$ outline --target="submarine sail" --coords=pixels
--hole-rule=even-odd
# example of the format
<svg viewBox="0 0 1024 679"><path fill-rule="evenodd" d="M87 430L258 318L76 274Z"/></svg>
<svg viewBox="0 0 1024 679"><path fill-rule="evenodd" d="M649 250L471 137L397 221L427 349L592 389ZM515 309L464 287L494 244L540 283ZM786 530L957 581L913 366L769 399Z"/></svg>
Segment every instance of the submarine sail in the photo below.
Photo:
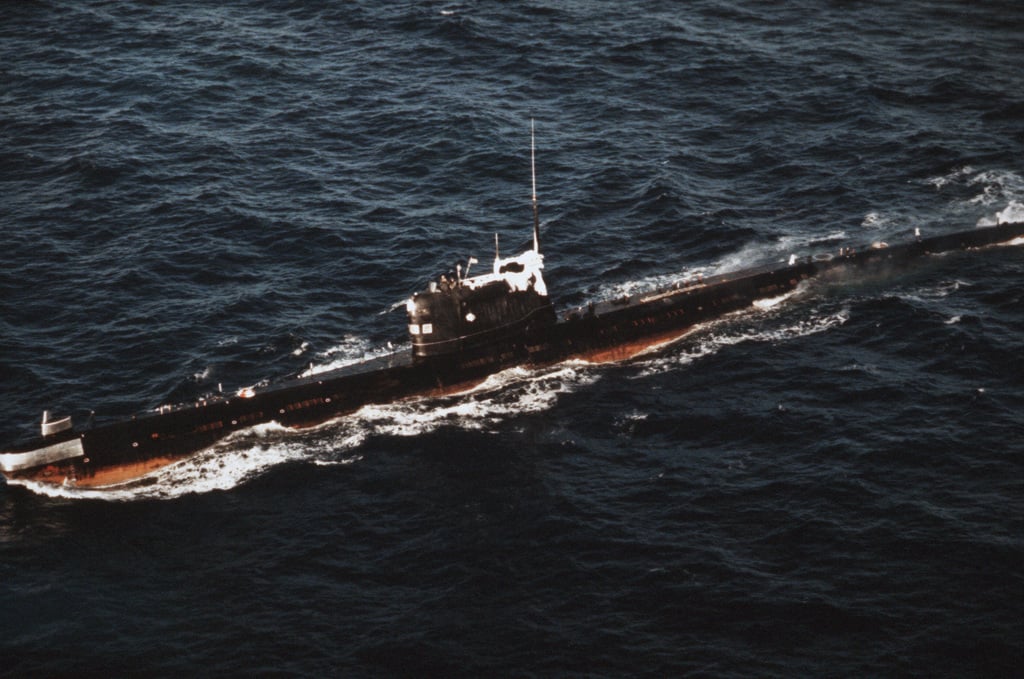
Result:
<svg viewBox="0 0 1024 679"><path fill-rule="evenodd" d="M473 277L463 278L460 268L453 280L443 276L429 284L428 290L414 294L407 303L408 325L415 360L448 358L464 366L506 362L511 360L528 358L531 348L543 340L545 328L556 324L556 315L542 275L543 261L539 244L539 217L536 188L534 128L531 120L531 161L533 228L533 247L517 256L501 259L496 249L492 273Z"/></svg>
<svg viewBox="0 0 1024 679"><path fill-rule="evenodd" d="M639 296L600 301L556 313L543 275L534 169L533 173L533 246L517 255L501 258L497 245L491 272L472 276L458 267L454 277L441 276L405 302L412 351L395 352L317 374L302 376L269 386L244 388L233 394L217 393L190 404L166 405L130 418L99 425L90 417L84 426L74 426L70 418L43 418L39 436L0 451L0 471L7 479L96 487L132 482L160 467L200 451L233 432L271 421L292 427L312 426L369 405L458 391L501 369L518 365L541 366L572 358L597 362L625 360L649 348L679 337L694 325L752 305L757 300L776 296L811 278L885 271L931 254L1017 241L1024 236L1024 223L1004 223L922 238L918 232L912 241L891 246L880 243L862 249L842 248L837 255L822 253L674 284ZM534 157L531 123L531 167Z"/></svg>

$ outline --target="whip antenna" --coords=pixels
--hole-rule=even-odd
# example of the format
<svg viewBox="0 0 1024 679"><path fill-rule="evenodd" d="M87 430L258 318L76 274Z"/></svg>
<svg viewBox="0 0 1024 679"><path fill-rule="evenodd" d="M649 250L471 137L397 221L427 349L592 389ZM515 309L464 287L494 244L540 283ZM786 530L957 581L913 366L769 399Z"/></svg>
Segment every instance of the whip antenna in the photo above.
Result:
<svg viewBox="0 0 1024 679"><path fill-rule="evenodd" d="M536 187L535 152L534 129L534 120L531 118L531 163L532 185L532 200L534 221L533 230L533 248L535 252L539 253L539 217Z"/></svg>

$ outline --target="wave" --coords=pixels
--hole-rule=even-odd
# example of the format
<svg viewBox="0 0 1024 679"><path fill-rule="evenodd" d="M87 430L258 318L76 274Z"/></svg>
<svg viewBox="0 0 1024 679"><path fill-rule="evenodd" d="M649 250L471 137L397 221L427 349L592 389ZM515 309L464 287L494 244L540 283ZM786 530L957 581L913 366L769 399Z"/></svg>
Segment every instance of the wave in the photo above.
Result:
<svg viewBox="0 0 1024 679"><path fill-rule="evenodd" d="M968 203L988 207L1004 204L1008 201L1017 202L1024 199L1024 178L1012 171L988 170L980 172L969 178L968 184L973 187L980 187L981 192L969 200Z"/></svg>
<svg viewBox="0 0 1024 679"><path fill-rule="evenodd" d="M275 423L258 425L232 435L203 451L122 485L96 489L59 487L31 482L14 482L42 495L72 499L101 499L114 502L147 499L172 499L187 495L235 488L283 463L301 462L322 466L354 464L364 458L356 451L371 437L414 437L428 434L442 427L455 427L469 431L488 431L515 417L554 409L561 394L570 393L597 381L608 367L570 359L546 368L513 367L490 376L472 388L446 396L418 398L386 404L372 404L312 428L294 430ZM787 300L806 291L802 285L797 290L755 303L754 307L699 326L682 337L699 336L683 351L664 356L663 348L677 339L641 353L639 377L670 371L729 346L749 341L780 341L824 331L848 320L848 310L811 316L785 325L765 328L763 321L776 315ZM377 351L364 339L348 335L337 345L317 355L328 362L310 367L310 374L360 360ZM759 319L757 327L744 326L746 320Z"/></svg>
<svg viewBox="0 0 1024 679"><path fill-rule="evenodd" d="M345 335L340 343L316 355L320 362L314 361L310 362L309 367L298 376L307 377L340 368L352 364L409 349L411 345L400 345L396 347L390 343L382 346L373 344L366 338L353 335ZM303 343L303 351L308 347L308 343Z"/></svg>
<svg viewBox="0 0 1024 679"><path fill-rule="evenodd" d="M672 371L718 352L724 348L748 342L780 342L821 333L846 323L850 316L849 307L845 306L837 310L826 312L812 310L805 317L788 321L781 325L772 326L768 321L779 313L782 302L801 291L798 290L771 300L764 300L765 304L731 314L702 326L687 335L686 346L668 354L659 354L641 363L642 368L635 377L640 378ZM759 321L756 327L747 323L755 318Z"/></svg>
<svg viewBox="0 0 1024 679"><path fill-rule="evenodd" d="M443 397L425 397L395 403L371 405L313 428L297 431L273 423L257 426L233 435L207 449L123 486L100 489L77 489L14 481L37 493L53 497L123 501L143 499L170 499L189 494L231 489L285 462L303 462L320 466L349 465L364 459L357 451L371 436L412 437L428 434L446 426L475 431L487 431L516 416L550 410L556 406L560 395L596 382L607 368L580 361L568 361L544 369L512 368L490 376L475 387ZM729 347L746 342L781 342L824 332L849 321L849 306L834 310L811 309L795 319L788 316L779 324L786 301L807 291L804 284L791 293L756 301L752 307L696 327L681 337L649 349L633 363L641 368L632 378L640 378L672 371ZM924 308L942 309L947 324L957 324L974 312L969 307L949 302L969 281L948 280L927 287L896 293L897 297ZM303 375L311 375L395 351L393 347L380 347L356 335L346 335L337 345L316 354L317 359ZM645 278L620 285L617 289L631 294L677 282L680 274ZM665 347L685 340L686 347L667 353ZM787 239L784 245L797 245L798 239ZM840 232L824 238L842 238Z"/></svg>
<svg viewBox="0 0 1024 679"><path fill-rule="evenodd" d="M924 182L938 190L950 191L957 196L952 205L954 211L976 214L979 207L990 212L977 220L977 226L995 225L997 222L1024 221L1024 176L1012 170L992 169L981 170L969 165L955 169L944 175L928 179Z"/></svg>
<svg viewBox="0 0 1024 679"><path fill-rule="evenodd" d="M978 311L976 305L972 300L961 295L963 289L971 287L972 283L957 279L942 281L938 283L912 289L894 291L892 296L905 302L916 308L926 310L944 318L944 324L951 325L959 323L965 319L972 319L977 317Z"/></svg>
<svg viewBox="0 0 1024 679"><path fill-rule="evenodd" d="M294 430L275 423L261 424L234 434L207 449L127 483L109 487L90 489L58 486L18 480L10 482L42 495L70 499L99 499L116 502L150 499L172 499L191 494L232 489L286 462L303 462L321 466L349 465L364 459L356 451L368 438L381 436L412 437L424 435L446 426L476 431L486 431L513 417L549 410L555 406L560 394L569 393L598 379L601 371L582 361L568 361L552 367L539 369L512 368L488 377L480 385L452 395L420 398L393 403L368 405L355 412L308 429Z"/></svg>
<svg viewBox="0 0 1024 679"><path fill-rule="evenodd" d="M619 298L626 296L638 296L657 291L693 280L702 275L708 275L708 269L701 267L695 267L667 274L660 274L648 276L633 280L617 283L599 285L590 300L596 302Z"/></svg>
<svg viewBox="0 0 1024 679"><path fill-rule="evenodd" d="M847 233L842 230L834 230L824 234L803 234L782 236L775 242L753 242L707 266L698 266L666 274L652 275L633 280L598 286L592 301L598 301L645 294L695 280L699 277L726 273L765 264L769 262L783 263L793 254L800 256L820 251L824 246L845 240Z"/></svg>
<svg viewBox="0 0 1024 679"><path fill-rule="evenodd" d="M937 189L942 189L950 185L954 185L963 183L971 178L976 172L972 166L967 165L953 170L944 175L927 179L925 183L932 186Z"/></svg>
<svg viewBox="0 0 1024 679"><path fill-rule="evenodd" d="M1024 202L1015 200L1011 200L1005 208L997 212L991 217L984 217L978 220L977 226L990 226L998 223L1013 222L1024 222ZM1021 239L1014 239L1016 241Z"/></svg>

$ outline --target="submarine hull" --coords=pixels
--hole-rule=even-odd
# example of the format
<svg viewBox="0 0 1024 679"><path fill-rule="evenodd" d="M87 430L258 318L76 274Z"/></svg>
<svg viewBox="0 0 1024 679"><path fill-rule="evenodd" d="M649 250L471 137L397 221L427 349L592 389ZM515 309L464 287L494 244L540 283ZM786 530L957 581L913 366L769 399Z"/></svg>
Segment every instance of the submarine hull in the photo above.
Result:
<svg viewBox="0 0 1024 679"><path fill-rule="evenodd" d="M418 357L409 352L397 353L258 390L244 390L233 396L215 396L189 405L167 406L123 421L60 432L39 438L0 454L0 471L9 479L92 487L122 484L204 449L236 431L272 421L291 427L311 426L354 411L365 405L454 392L469 388L495 372L517 365L541 366L574 357L596 362L625 360L646 349L678 337L694 325L751 306L756 300L785 295L807 279L895 268L932 253L981 247L1024 237L1024 223L1009 223L911 241L903 244L805 258L780 266L765 266L693 280L633 297L621 297L563 311L554 322L449 355Z"/></svg>

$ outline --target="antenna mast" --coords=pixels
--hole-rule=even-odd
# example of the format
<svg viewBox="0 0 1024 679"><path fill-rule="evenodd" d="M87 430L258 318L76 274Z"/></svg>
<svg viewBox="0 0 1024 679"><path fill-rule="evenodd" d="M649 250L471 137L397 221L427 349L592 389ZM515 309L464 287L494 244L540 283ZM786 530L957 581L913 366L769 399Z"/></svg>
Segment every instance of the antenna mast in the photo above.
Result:
<svg viewBox="0 0 1024 679"><path fill-rule="evenodd" d="M535 152L534 129L534 120L531 118L531 163L532 185L532 201L534 221L533 230L533 248L536 253L539 253L539 217L536 187Z"/></svg>

